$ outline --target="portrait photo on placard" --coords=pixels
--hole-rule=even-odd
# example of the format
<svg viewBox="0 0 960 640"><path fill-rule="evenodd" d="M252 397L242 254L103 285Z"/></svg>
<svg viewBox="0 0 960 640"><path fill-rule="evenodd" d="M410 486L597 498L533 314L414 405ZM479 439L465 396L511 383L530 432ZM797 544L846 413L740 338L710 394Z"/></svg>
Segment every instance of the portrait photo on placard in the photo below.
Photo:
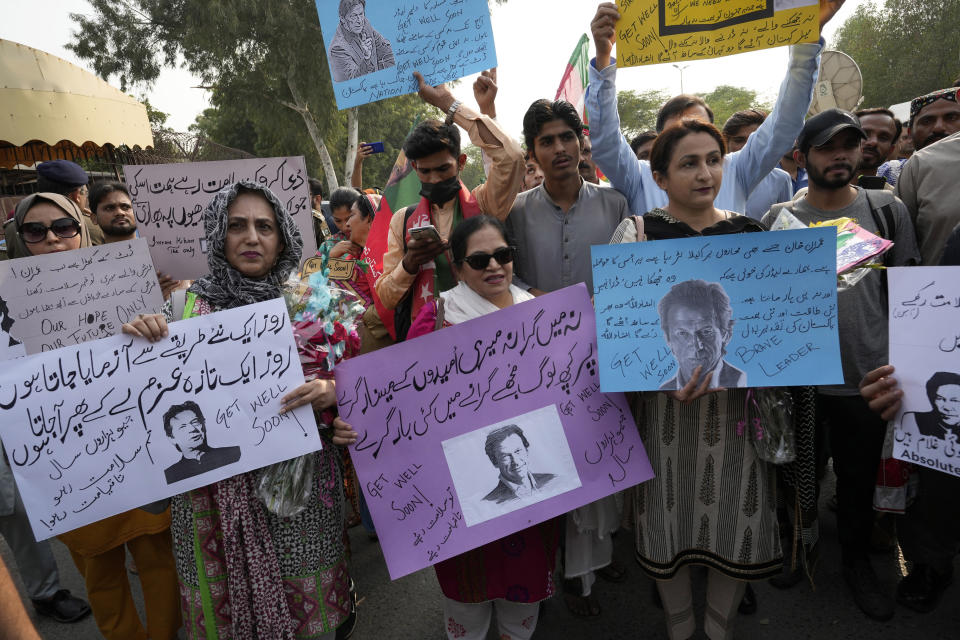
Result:
<svg viewBox="0 0 960 640"><path fill-rule="evenodd" d="M660 300L657 307L664 339L676 362L676 374L661 385L660 390L681 390L699 366L701 380L708 375L712 378L710 388L738 388L747 386L747 374L726 360L726 348L733 336L735 321L730 298L720 283L694 279L675 284Z"/></svg>
<svg viewBox="0 0 960 640"><path fill-rule="evenodd" d="M337 106L341 110L402 95L416 92L419 84L412 73L420 72L427 83L433 86L497 66L489 8L486 0L433 0L426 2L403 0L388 2L369 0L315 0L316 8Z"/></svg>
<svg viewBox="0 0 960 640"><path fill-rule="evenodd" d="M555 404L442 441L442 447L467 526L472 526L581 487L581 482Z"/></svg>
<svg viewBox="0 0 960 640"><path fill-rule="evenodd" d="M837 237L835 228L804 229L764 233L741 233L592 246L600 382L602 391L679 391L688 384L707 384L709 388L823 385L842 383L837 315Z"/></svg>
<svg viewBox="0 0 960 640"><path fill-rule="evenodd" d="M167 449L170 458L178 457L174 463L165 466L164 473L167 484L173 484L237 462L241 456L241 448L237 446L217 446L208 441L207 420L201 407L192 400L172 403L162 414L162 429L169 445Z"/></svg>

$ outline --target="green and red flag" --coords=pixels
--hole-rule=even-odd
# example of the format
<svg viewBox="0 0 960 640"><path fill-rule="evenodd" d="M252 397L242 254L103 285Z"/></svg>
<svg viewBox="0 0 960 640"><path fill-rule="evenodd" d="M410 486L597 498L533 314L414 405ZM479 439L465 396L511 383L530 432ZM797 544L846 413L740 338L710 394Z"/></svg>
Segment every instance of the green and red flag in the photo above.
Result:
<svg viewBox="0 0 960 640"><path fill-rule="evenodd" d="M574 105L584 124L584 134L589 136L589 124L588 115L585 104L585 95L587 86L589 82L588 76L589 54L589 37L584 33L577 44L564 72L555 100L564 100ZM601 180L608 181L601 171L597 169L598 176Z"/></svg>
<svg viewBox="0 0 960 640"><path fill-rule="evenodd" d="M385 308L376 293L375 282L384 273L383 260L387 247L390 223L394 211L418 203L420 198L421 183L405 153L401 150L393 167L368 236L362 257L369 267L366 274L370 284L372 296L381 319L391 335L395 338L393 311ZM419 123L419 117L411 128L411 132Z"/></svg>
<svg viewBox="0 0 960 640"><path fill-rule="evenodd" d="M573 104L588 130L588 124L585 106L585 93L588 82L589 48L589 37L583 33L567 65L556 95L555 100L564 100Z"/></svg>

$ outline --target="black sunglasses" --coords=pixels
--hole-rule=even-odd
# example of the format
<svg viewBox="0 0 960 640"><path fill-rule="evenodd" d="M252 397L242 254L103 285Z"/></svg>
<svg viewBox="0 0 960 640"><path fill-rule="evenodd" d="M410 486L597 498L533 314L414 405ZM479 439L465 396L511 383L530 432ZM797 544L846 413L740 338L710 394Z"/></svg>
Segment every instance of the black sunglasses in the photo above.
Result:
<svg viewBox="0 0 960 640"><path fill-rule="evenodd" d="M514 258L514 247L504 247L496 250L493 254L485 253L477 253L466 257L460 262L466 262L473 270L484 270L488 265L491 258L494 258L501 266L512 262Z"/></svg>
<svg viewBox="0 0 960 640"><path fill-rule="evenodd" d="M31 244L42 242L46 239L48 231L52 231L58 238L65 239L76 237L80 233L81 229L80 223L72 218L61 218L53 221L48 227L38 222L28 222L21 224L18 231L24 242Z"/></svg>

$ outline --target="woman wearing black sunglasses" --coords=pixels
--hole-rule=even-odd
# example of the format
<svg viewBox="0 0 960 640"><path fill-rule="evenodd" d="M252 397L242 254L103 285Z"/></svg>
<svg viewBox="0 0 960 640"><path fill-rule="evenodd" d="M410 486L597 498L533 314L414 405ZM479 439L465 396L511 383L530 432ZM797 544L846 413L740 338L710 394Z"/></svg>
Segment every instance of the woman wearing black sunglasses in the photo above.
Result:
<svg viewBox="0 0 960 640"><path fill-rule="evenodd" d="M559 528L556 519L529 528L437 564L435 569L443 594L444 625L448 637L486 637L492 611L496 610L498 636L521 640L530 638L535 631L540 602L554 593L552 575L558 543ZM459 282L455 287L440 294L439 301L425 305L409 330L408 340L442 327L470 320L534 298L530 294L512 285L514 255L503 224L494 218L481 215L467 219L455 227L449 239L454 266Z"/></svg>
<svg viewBox="0 0 960 640"><path fill-rule="evenodd" d="M147 636L137 612L127 577L125 554L129 549L139 571L145 599L150 637L157 639L175 638L181 625L176 568L173 560L169 509L157 515L134 509L62 534L59 538L68 548L84 580L93 613L102 634L107 639L141 637ZM18 203L15 213L17 234L14 240L21 247L21 256L42 255L90 247L91 241L79 207L63 195L43 192L29 196Z"/></svg>
<svg viewBox="0 0 960 640"><path fill-rule="evenodd" d="M82 222L83 214L76 204L64 196L52 193L36 193L18 202L15 213L16 227L18 232L15 238L7 240L18 245L19 251L12 255L41 255L91 246L89 234Z"/></svg>

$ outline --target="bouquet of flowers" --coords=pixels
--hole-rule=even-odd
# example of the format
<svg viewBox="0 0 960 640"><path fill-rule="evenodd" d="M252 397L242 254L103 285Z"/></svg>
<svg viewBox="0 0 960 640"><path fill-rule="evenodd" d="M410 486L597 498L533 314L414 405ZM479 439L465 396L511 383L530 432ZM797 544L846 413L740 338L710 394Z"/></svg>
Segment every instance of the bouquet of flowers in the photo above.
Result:
<svg viewBox="0 0 960 640"><path fill-rule="evenodd" d="M329 286L326 271L311 274L306 282L292 276L284 289L284 296L292 322L300 360L306 379L332 378L334 366L345 357L358 352L360 341L356 327L365 309L359 297L345 290ZM314 460L312 453L272 465L262 470L257 482L258 495L269 510L280 517L293 517L306 508L310 499ZM322 424L330 425L336 415L331 409L320 413Z"/></svg>
<svg viewBox="0 0 960 640"><path fill-rule="evenodd" d="M745 418L738 422L736 429L738 435L748 438L752 443L759 458L774 464L784 464L796 460L796 449L792 399L788 389L780 387L776 388L766 387L746 390Z"/></svg>
<svg viewBox="0 0 960 640"><path fill-rule="evenodd" d="M359 350L360 340L356 327L366 308L359 296L340 288L329 286L326 271L311 274L306 283L294 279L285 290L285 296L292 321L302 367L307 379L332 378L334 366L347 356L355 354Z"/></svg>
<svg viewBox="0 0 960 640"><path fill-rule="evenodd" d="M893 246L893 242L876 235L864 229L850 218L840 218L811 224L809 228L836 226L837 234L837 258L838 290L842 291L852 287L869 273L868 269L880 269L884 267L876 260ZM784 208L773 223L771 231L808 228L788 211Z"/></svg>

